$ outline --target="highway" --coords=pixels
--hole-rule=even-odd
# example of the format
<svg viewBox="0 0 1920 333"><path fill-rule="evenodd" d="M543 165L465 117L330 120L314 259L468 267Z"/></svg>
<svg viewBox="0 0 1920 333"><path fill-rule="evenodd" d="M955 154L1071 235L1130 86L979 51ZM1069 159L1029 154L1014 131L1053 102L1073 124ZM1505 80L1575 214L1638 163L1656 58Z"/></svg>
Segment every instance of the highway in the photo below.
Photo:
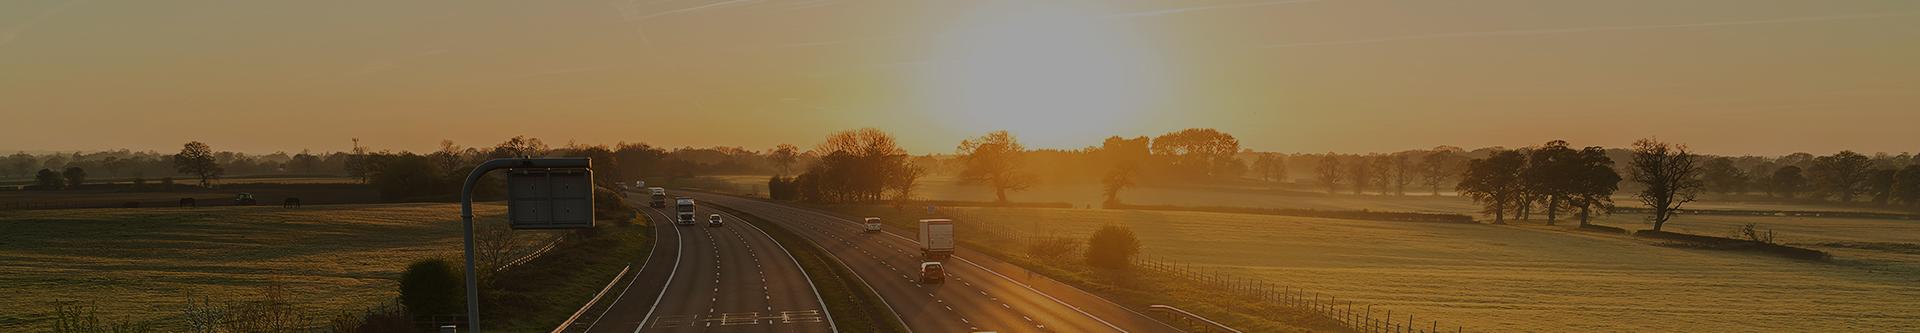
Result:
<svg viewBox="0 0 1920 333"><path fill-rule="evenodd" d="M1180 332L1174 328L1135 311L1021 268L963 248L947 261L948 282L943 284L920 285L915 278L920 260L914 230L888 230L884 233L864 233L858 222L807 209L752 199L701 193L679 193L697 199L704 205L721 205L766 219L811 240L825 248L869 284L914 332L959 332L982 331L1011 332Z"/></svg>
<svg viewBox="0 0 1920 333"><path fill-rule="evenodd" d="M630 281L615 294L607 295L613 303L587 325L587 332L833 332L835 328L828 318L827 310L805 274L788 252L761 230L732 216L727 216L722 227L707 227L707 215L721 212L705 207L703 201L697 205L697 221L694 225L676 225L672 204L663 209L647 207L645 193L634 193L629 200L654 221L656 243L648 259Z"/></svg>

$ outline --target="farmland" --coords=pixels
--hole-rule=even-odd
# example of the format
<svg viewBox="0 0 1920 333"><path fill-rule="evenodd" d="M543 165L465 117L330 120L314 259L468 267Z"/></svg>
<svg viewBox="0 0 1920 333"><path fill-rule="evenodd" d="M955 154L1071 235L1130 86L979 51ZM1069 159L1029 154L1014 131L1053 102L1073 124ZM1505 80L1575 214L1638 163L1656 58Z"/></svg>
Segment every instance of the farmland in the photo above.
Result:
<svg viewBox="0 0 1920 333"><path fill-rule="evenodd" d="M1454 195L1449 188L1443 188L1442 195L1436 196L1423 189L1409 188L1407 196L1367 195L1354 195L1343 192L1329 195L1320 189L1295 185L1279 188L1264 186L1233 184L1234 185L1148 186L1123 191L1120 198L1125 203L1149 205L1209 206L1335 210L1368 210L1470 214L1480 210L1472 201ZM1856 211L1902 213L1913 212L1887 208L1824 205L1814 203L1771 201L1749 201L1725 199L1714 195L1704 195L1700 201L1684 206L1690 209L1727 209L1825 211ZM1062 202L1078 207L1094 207L1099 205L1101 191L1100 184L1065 184L1043 183L1027 190L1009 193L1010 200L1022 202ZM950 176L928 176L916 190L918 199L961 201L992 201L994 193L985 186L964 184L958 178ZM727 193L752 194L765 197L768 176L760 175L706 176L683 185L708 188ZM1636 205L1638 200L1623 190L1613 198L1622 206Z"/></svg>
<svg viewBox="0 0 1920 333"><path fill-rule="evenodd" d="M456 204L388 204L384 205L338 205L285 209L275 206L130 209L73 209L0 212L0 272L0 291L10 295L0 302L0 332L38 329L55 302L76 302L94 306L114 319L153 320L176 316L189 295L220 300L254 297L268 286L283 287L297 304L309 313L326 314L362 309L394 298L397 274L413 259L459 257L461 248ZM500 205L482 205L475 208L484 223L505 211Z"/></svg>
<svg viewBox="0 0 1920 333"><path fill-rule="evenodd" d="M1920 325L1920 314L1909 305L1920 293L1920 262L1909 248L1920 240L1920 226L1906 221L1827 219L1791 219L1765 223L1809 242L1874 242L1894 248L1836 250L1834 262L1808 262L1748 253L1662 247L1645 240L1535 225L1506 226L1365 221L1195 212L1022 208L949 208L941 212L960 221L962 240L988 244L1021 243L1023 234L1084 236L1106 223L1125 224L1141 237L1144 253L1157 259L1187 263L1204 270L1218 270L1328 294L1419 318L1485 331L1895 331ZM1733 218L1688 216L1673 223L1706 232L1740 223ZM881 207L840 207L848 215L881 215L903 220L918 215Z"/></svg>

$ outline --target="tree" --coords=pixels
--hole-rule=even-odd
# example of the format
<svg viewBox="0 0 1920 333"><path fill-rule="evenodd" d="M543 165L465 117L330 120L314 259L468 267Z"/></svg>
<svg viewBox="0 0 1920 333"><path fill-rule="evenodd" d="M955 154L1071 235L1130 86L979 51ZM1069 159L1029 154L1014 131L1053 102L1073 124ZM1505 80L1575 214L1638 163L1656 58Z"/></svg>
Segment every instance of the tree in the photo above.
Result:
<svg viewBox="0 0 1920 333"><path fill-rule="evenodd" d="M1254 172L1264 181L1270 181L1285 182L1288 174L1285 155L1271 153L1261 153L1253 165Z"/></svg>
<svg viewBox="0 0 1920 333"><path fill-rule="evenodd" d="M1871 167L1871 159L1863 155L1850 151L1843 151L1833 155L1817 157L1811 162L1811 167L1807 170L1818 194L1823 197L1831 196L1842 202L1852 202L1855 197L1862 192Z"/></svg>
<svg viewBox="0 0 1920 333"><path fill-rule="evenodd" d="M1461 175L1460 164L1461 157L1458 152L1459 148L1443 146L1434 149L1423 156L1418 166L1418 170L1423 184L1429 187L1433 195L1439 195L1440 186L1449 180Z"/></svg>
<svg viewBox="0 0 1920 333"><path fill-rule="evenodd" d="M1526 162L1526 157L1519 152L1508 150L1499 150L1484 159L1474 159L1469 161L1467 170L1456 188L1458 192L1483 206L1482 213L1494 215L1496 224L1504 224L1506 213L1519 203L1524 185L1521 179L1521 172Z"/></svg>
<svg viewBox="0 0 1920 333"><path fill-rule="evenodd" d="M1573 150L1565 140L1553 140L1540 147L1529 152L1528 162L1521 174L1526 193L1539 198L1548 217L1548 225L1554 225L1559 215L1565 204L1571 196L1576 184L1575 178L1581 167L1580 152Z"/></svg>
<svg viewBox="0 0 1920 333"><path fill-rule="evenodd" d="M1654 211L1650 218L1653 224L1653 231L1659 231L1682 205L1694 200L1704 184L1699 178L1701 171L1697 155L1690 153L1685 145L1665 143L1651 139L1642 139L1635 142L1632 149L1633 160L1630 166L1632 180L1644 185L1643 189L1636 195L1642 202Z"/></svg>
<svg viewBox="0 0 1920 333"><path fill-rule="evenodd" d="M1396 195L1405 196L1407 185L1411 184L1414 180L1412 175L1417 172L1413 168L1413 164L1408 153L1395 153L1391 156L1392 162L1394 193Z"/></svg>
<svg viewBox="0 0 1920 333"><path fill-rule="evenodd" d="M399 282L401 304L407 308L410 313L417 315L449 315L463 313L465 303L463 274L447 261L440 259L427 259L411 263L403 273Z"/></svg>
<svg viewBox="0 0 1920 333"><path fill-rule="evenodd" d="M1894 188L1898 170L1888 169L1876 169L1869 172L1867 183L1864 187L1871 196L1872 203L1877 206L1885 206L1893 197Z"/></svg>
<svg viewBox="0 0 1920 333"><path fill-rule="evenodd" d="M84 184L87 174L85 170L79 167L69 167L60 174L65 178L68 188L78 188Z"/></svg>
<svg viewBox="0 0 1920 333"><path fill-rule="evenodd" d="M1374 170L1373 156L1356 156L1354 160L1348 163L1348 168L1346 174L1353 186L1352 193L1356 195L1362 194L1367 187L1374 184L1376 170Z"/></svg>
<svg viewBox="0 0 1920 333"><path fill-rule="evenodd" d="M821 157L807 171L794 179L799 196L805 200L829 203L875 201L881 200L890 186L897 188L903 182L918 181L903 179L909 173L902 170L910 167L904 150L897 146L897 141L889 134L877 129L864 129L836 132L829 135L826 141L814 149L814 154Z"/></svg>
<svg viewBox="0 0 1920 333"><path fill-rule="evenodd" d="M1102 179L1104 199L1103 205L1110 206L1114 206L1120 203L1119 194L1122 190L1135 186L1134 178L1138 168L1138 164L1134 162L1123 162L1115 165Z"/></svg>
<svg viewBox="0 0 1920 333"><path fill-rule="evenodd" d="M1139 252L1140 243L1131 230L1127 227L1113 224L1107 224L1093 233L1089 238L1086 255L1086 260L1090 266L1114 269L1127 268L1131 262L1132 257Z"/></svg>
<svg viewBox="0 0 1920 333"><path fill-rule="evenodd" d="M1339 186L1345 176L1345 171L1338 158L1337 154L1330 152L1320 158L1316 171L1317 180L1327 187L1328 194L1334 194L1339 190Z"/></svg>
<svg viewBox="0 0 1920 333"><path fill-rule="evenodd" d="M312 174L317 173L321 160L318 156L312 154L307 150L302 150L302 152L293 156L289 162L289 168L300 174Z"/></svg>
<svg viewBox="0 0 1920 333"><path fill-rule="evenodd" d="M49 169L40 169L35 176L35 187L44 190L57 190L62 188L65 182L60 172Z"/></svg>
<svg viewBox="0 0 1920 333"><path fill-rule="evenodd" d="M1239 141L1230 134L1207 128L1191 128L1156 136L1151 143L1151 151L1153 155L1162 157L1168 160L1176 174L1197 178L1217 179L1226 179L1238 175L1235 171L1243 171L1244 164L1240 164L1233 156L1240 151ZM1236 170L1237 165L1241 170Z"/></svg>
<svg viewBox="0 0 1920 333"><path fill-rule="evenodd" d="M995 191L996 201L1004 204L1007 200L1006 191L1021 191L1031 186L1035 178L1023 170L1025 149L1014 136L1005 131L995 131L978 138L963 140L957 149L964 166L960 176L968 182L986 184Z"/></svg>
<svg viewBox="0 0 1920 333"><path fill-rule="evenodd" d="M1617 190L1621 177L1615 170L1613 161L1602 147L1588 147L1581 150L1575 157L1570 170L1569 205L1579 210L1580 226L1584 227L1588 225L1593 210L1598 209L1604 212L1608 211L1614 206L1611 197Z"/></svg>
<svg viewBox="0 0 1920 333"><path fill-rule="evenodd" d="M181 152L173 156L173 163L178 173L193 175L199 179L201 187L210 187L212 180L218 178L225 170L217 163L212 149L207 144L196 141L185 143Z"/></svg>
<svg viewBox="0 0 1920 333"><path fill-rule="evenodd" d="M926 174L926 170L921 166L910 163L904 163L904 167L894 168L894 174L887 176L886 187L894 193L896 207L903 207L908 202L912 200L916 197L917 182Z"/></svg>
<svg viewBox="0 0 1920 333"><path fill-rule="evenodd" d="M799 152L796 146L789 144L780 144L768 153L768 160L775 165L778 175L784 176L789 172L790 168L797 160L799 156Z"/></svg>
<svg viewBox="0 0 1920 333"><path fill-rule="evenodd" d="M1786 166L1775 170L1769 179L1768 190L1773 193L1785 198L1792 199L1799 193L1806 189L1808 181L1804 175L1802 169L1796 166Z"/></svg>
<svg viewBox="0 0 1920 333"><path fill-rule="evenodd" d="M1746 173L1735 166L1732 159L1724 157L1719 157L1707 161L1702 168L1702 175L1706 189L1724 196L1745 192L1745 188L1748 183L1748 177Z"/></svg>
<svg viewBox="0 0 1920 333"><path fill-rule="evenodd" d="M1370 165L1368 169L1373 173L1373 177L1372 182L1380 195L1385 195L1392 194L1395 173L1394 164L1390 155L1373 155L1367 161Z"/></svg>
<svg viewBox="0 0 1920 333"><path fill-rule="evenodd" d="M8 156L6 166L10 168L11 174L23 178L33 176L36 168L39 164L39 160L33 155L22 152L18 152Z"/></svg>
<svg viewBox="0 0 1920 333"><path fill-rule="evenodd" d="M1892 196L1895 201L1903 204L1912 208L1920 208L1920 164L1914 164L1905 167L1896 172L1892 188Z"/></svg>

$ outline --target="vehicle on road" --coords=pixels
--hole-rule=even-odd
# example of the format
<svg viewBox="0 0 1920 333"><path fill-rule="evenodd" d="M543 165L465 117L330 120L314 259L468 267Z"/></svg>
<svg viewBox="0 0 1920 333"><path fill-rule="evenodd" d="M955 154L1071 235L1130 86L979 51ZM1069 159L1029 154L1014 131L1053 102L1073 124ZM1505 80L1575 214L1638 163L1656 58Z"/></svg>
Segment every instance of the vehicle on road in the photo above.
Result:
<svg viewBox="0 0 1920 333"><path fill-rule="evenodd" d="M676 209L678 217L676 223L680 225L692 225L696 222L695 201L691 198L681 197L676 199Z"/></svg>
<svg viewBox="0 0 1920 333"><path fill-rule="evenodd" d="M948 219L921 219L919 223L919 235L918 240L920 244L923 258L930 261L938 261L946 259L954 251L955 241L953 231L953 222Z"/></svg>
<svg viewBox="0 0 1920 333"><path fill-rule="evenodd" d="M234 205L239 206L249 206L256 205L257 201L251 193L239 193L234 200Z"/></svg>
<svg viewBox="0 0 1920 333"><path fill-rule="evenodd" d="M634 183L633 188L640 189L648 188L645 181L643 180L636 180Z"/></svg>
<svg viewBox="0 0 1920 333"><path fill-rule="evenodd" d="M707 226L710 227L718 227L723 226L723 220L720 214L710 214Z"/></svg>
<svg viewBox="0 0 1920 333"><path fill-rule="evenodd" d="M655 208L666 208L666 192L664 188L658 187L648 188L650 195L650 199L649 206Z"/></svg>
<svg viewBox="0 0 1920 333"><path fill-rule="evenodd" d="M934 261L920 263L919 282L923 284L939 284L944 282L945 275L942 262Z"/></svg>
<svg viewBox="0 0 1920 333"><path fill-rule="evenodd" d="M863 222L864 226L864 232L869 233L877 233L882 231L881 219L877 217L866 217Z"/></svg>

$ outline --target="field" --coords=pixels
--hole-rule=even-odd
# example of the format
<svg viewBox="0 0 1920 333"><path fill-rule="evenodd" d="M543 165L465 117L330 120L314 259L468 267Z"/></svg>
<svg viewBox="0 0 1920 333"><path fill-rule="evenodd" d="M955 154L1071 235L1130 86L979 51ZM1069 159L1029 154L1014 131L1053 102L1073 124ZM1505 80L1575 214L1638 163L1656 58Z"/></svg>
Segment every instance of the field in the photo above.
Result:
<svg viewBox="0 0 1920 333"><path fill-rule="evenodd" d="M0 272L0 294L0 331L38 330L55 303L72 301L97 306L102 316L114 319L154 320L176 316L189 295L222 300L253 298L269 286L284 287L301 308L319 316L361 309L395 298L398 273L411 261L424 258L458 258L462 247L457 204L389 204L385 205L339 205L286 209L275 206L233 207L0 211ZM505 212L503 206L483 205L475 207L484 223Z"/></svg>
<svg viewBox="0 0 1920 333"><path fill-rule="evenodd" d="M1380 210L1387 211L1474 214L1480 209L1471 201L1454 195L1447 188L1438 196L1431 195L1429 191L1410 189L1406 196L1352 195L1347 193L1327 194L1321 190L1293 186L1283 189L1246 185L1172 186L1146 186L1122 191L1121 200L1126 203L1149 205L1205 206L1339 210ZM1049 184L1043 183L1027 190L1009 193L1009 200L1021 202L1063 202L1078 207L1097 207L1102 199L1100 184ZM1731 209L1821 211L1855 211L1913 213L1895 209L1825 205L1813 203L1769 201L1744 201L1723 199L1714 195L1704 195L1700 201L1686 205L1690 209ZM972 201L991 201L995 199L992 191L984 186L964 184L952 176L930 176L920 182L918 198L929 200ZM700 181L687 184L730 193L765 195L768 176L760 175L707 176ZM1630 194L1623 192L1616 195L1615 202L1623 206L1639 204Z"/></svg>
<svg viewBox="0 0 1920 333"><path fill-rule="evenodd" d="M1866 241L1905 245L1901 247L1836 251L1833 263L1807 262L1750 253L1673 248L1638 239L1535 225L1506 226L1363 221L1219 213L1025 208L953 208L942 210L962 223L959 235L969 241L1023 248L1024 235L1060 235L1082 238L1101 225L1113 222L1131 227L1143 242L1143 252L1153 257L1304 288L1395 311L1397 318L1412 313L1418 321L1440 320L1443 325L1482 331L1901 331L1920 325L1915 299L1920 299L1920 264L1910 247L1920 243L1920 226L1907 221L1825 219L1796 219L1767 224L1809 242ZM1709 230L1738 224L1730 218L1689 216L1673 225ZM908 215L890 208L848 207L850 215Z"/></svg>

